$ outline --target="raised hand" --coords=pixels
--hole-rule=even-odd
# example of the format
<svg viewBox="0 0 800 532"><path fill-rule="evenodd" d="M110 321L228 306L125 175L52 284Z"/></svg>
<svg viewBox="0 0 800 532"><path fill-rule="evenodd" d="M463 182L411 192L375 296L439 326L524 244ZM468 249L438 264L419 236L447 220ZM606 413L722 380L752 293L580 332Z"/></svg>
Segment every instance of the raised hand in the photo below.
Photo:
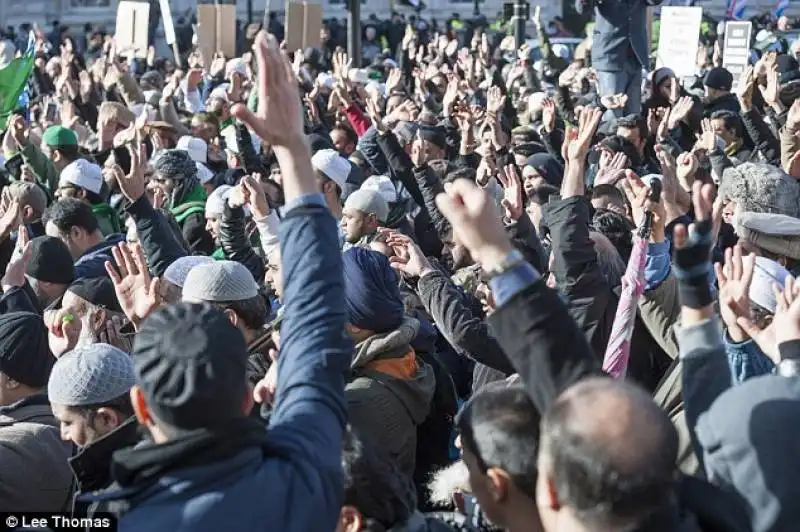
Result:
<svg viewBox="0 0 800 532"><path fill-rule="evenodd" d="M515 164L509 164L497 173L497 177L504 189L504 198L501 202L505 212L505 217L509 220L517 222L524 212L523 192L521 180Z"/></svg>
<svg viewBox="0 0 800 532"><path fill-rule="evenodd" d="M503 106L504 102L504 97L500 88L495 85L488 90L487 95L487 114L495 116L500 112Z"/></svg>
<svg viewBox="0 0 800 532"><path fill-rule="evenodd" d="M570 141L567 149L567 153L570 163L583 163L588 155L592 140L596 132L602 117L602 111L597 108L585 108L580 115L577 138Z"/></svg>
<svg viewBox="0 0 800 532"><path fill-rule="evenodd" d="M469 180L457 179L448 186L446 192L436 196L437 207L452 225L454 235L470 252L473 259L480 263L485 270L489 271L498 267L513 249L511 242L503 227L497 207L486 191L482 190Z"/></svg>
<svg viewBox="0 0 800 532"><path fill-rule="evenodd" d="M594 180L594 186L605 184L614 185L625 176L625 171L628 167L629 162L627 156L624 152L620 152L610 155L609 152L603 151L600 157L599 168Z"/></svg>
<svg viewBox="0 0 800 532"><path fill-rule="evenodd" d="M111 249L119 274L110 261L105 263L106 270L114 285L116 294L124 313L137 329L145 318L161 304L160 287L160 278L151 278L141 246L123 243Z"/></svg>
<svg viewBox="0 0 800 532"><path fill-rule="evenodd" d="M144 148L143 144L139 146L139 149L135 149L133 145L129 144L127 146L130 156L130 171L126 176L118 165L114 165L112 168L121 192L130 202L135 202L145 193L146 187L146 182L142 162L146 158L146 154L143 154Z"/></svg>
<svg viewBox="0 0 800 532"><path fill-rule="evenodd" d="M755 72L754 68L752 66L748 66L742 75L737 86L736 93L743 111L748 112L752 107L752 98L756 83Z"/></svg>
<svg viewBox="0 0 800 532"><path fill-rule="evenodd" d="M407 277L419 277L425 272L431 270L432 266L419 247L407 236L397 232L391 231L388 235L386 242L395 252L395 256L389 258L391 267Z"/></svg>
<svg viewBox="0 0 800 532"><path fill-rule="evenodd" d="M23 287L26 281L25 272L32 257L32 251L27 230L24 225L20 225L18 229L16 246L1 282L3 291L6 292L13 287Z"/></svg>
<svg viewBox="0 0 800 532"><path fill-rule="evenodd" d="M82 327L82 321L73 315L66 309L62 309L55 310L55 316L48 329L48 344L53 355L57 358L70 351L75 348L80 338Z"/></svg>
<svg viewBox="0 0 800 532"><path fill-rule="evenodd" d="M7 203L4 211L0 217L0 241L8 238L12 231L23 223L21 205L18 199L14 198Z"/></svg>
<svg viewBox="0 0 800 532"><path fill-rule="evenodd" d="M721 317L726 325L730 338L735 342L739 343L745 341L748 337L746 333L738 324L737 319L743 317L748 319L751 317L749 291L752 282L756 258L753 253L743 258L741 246L737 245L732 248L726 249L724 265L717 262L714 266L716 276L720 287L719 300Z"/></svg>
<svg viewBox="0 0 800 532"><path fill-rule="evenodd" d="M777 364L781 359L779 348L780 344L800 339L800 284L790 275L786 280L783 288L777 285L773 287L777 303L776 311L771 323L767 327L762 328L750 318L743 316L737 318L737 323L756 343L763 353L769 357Z"/></svg>
<svg viewBox="0 0 800 532"><path fill-rule="evenodd" d="M287 147L305 143L303 128L302 108L297 83L286 53L280 50L274 36L262 32L257 36L254 46L258 67L258 110L253 114L246 106L239 104L233 107L232 112L234 116L243 122L260 137L273 146Z"/></svg>
<svg viewBox="0 0 800 532"><path fill-rule="evenodd" d="M677 161L676 175L680 185L684 190L689 191L691 190L694 176L699 166L699 162L697 158L693 153L687 152L683 152L678 156Z"/></svg>
<svg viewBox="0 0 800 532"><path fill-rule="evenodd" d="M780 109L781 106L779 97L780 89L779 72L777 66L772 66L767 72L767 84L765 88L760 88L763 97L766 103L775 108Z"/></svg>
<svg viewBox="0 0 800 532"><path fill-rule="evenodd" d="M674 105L669 114L668 125L669 130L676 128L680 123L685 120L692 108L694 103L691 97L685 96L680 98L676 104Z"/></svg>
<svg viewBox="0 0 800 532"><path fill-rule="evenodd" d="M392 94L392 92L401 87L403 79L403 73L399 68L395 68L390 71L385 84L386 94Z"/></svg>
<svg viewBox="0 0 800 532"><path fill-rule="evenodd" d="M542 102L542 120L546 132L551 133L555 130L556 124L557 113L555 101L549 97L545 97Z"/></svg>
<svg viewBox="0 0 800 532"><path fill-rule="evenodd" d="M717 136L713 129L709 119L706 118L702 120L701 124L702 134L697 134L698 146L699 148L704 150L710 154L712 152L717 148Z"/></svg>
<svg viewBox="0 0 800 532"><path fill-rule="evenodd" d="M247 175L240 180L240 185L245 189L246 193L247 202L256 220L265 218L269 215L271 210L264 190L254 177Z"/></svg>

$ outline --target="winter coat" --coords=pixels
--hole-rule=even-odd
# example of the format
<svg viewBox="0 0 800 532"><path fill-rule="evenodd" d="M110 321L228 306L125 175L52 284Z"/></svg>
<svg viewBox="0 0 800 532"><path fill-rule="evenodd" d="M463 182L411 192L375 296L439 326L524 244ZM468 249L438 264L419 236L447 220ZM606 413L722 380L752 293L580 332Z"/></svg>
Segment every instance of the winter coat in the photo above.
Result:
<svg viewBox="0 0 800 532"><path fill-rule="evenodd" d="M34 395L5 407L0 407L0 480L0 511L7 512L35 511L40 512L60 512L68 500L72 477L68 461L72 453L72 445L61 440L59 422L54 418L50 404L45 395Z"/></svg>

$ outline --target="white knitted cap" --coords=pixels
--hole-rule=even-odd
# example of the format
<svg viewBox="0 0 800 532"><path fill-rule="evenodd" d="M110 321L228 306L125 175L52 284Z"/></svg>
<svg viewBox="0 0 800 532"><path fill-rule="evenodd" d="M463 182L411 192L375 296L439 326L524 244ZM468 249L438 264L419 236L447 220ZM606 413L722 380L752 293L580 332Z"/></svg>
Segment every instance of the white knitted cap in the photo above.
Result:
<svg viewBox="0 0 800 532"><path fill-rule="evenodd" d="M184 286L187 275L193 268L199 265L214 262L211 257L199 255L189 255L178 258L167 267L164 273L164 279L170 283L181 288Z"/></svg>
<svg viewBox="0 0 800 532"><path fill-rule="evenodd" d="M69 184L85 189L99 195L103 183L102 170L99 166L84 159L77 159L66 166L61 172L59 181L60 185Z"/></svg>
<svg viewBox="0 0 800 532"><path fill-rule="evenodd" d="M67 406L81 406L101 404L124 395L135 385L135 375L132 359L127 353L113 346L101 343L97 343L76 348L59 358L53 366L49 379L47 392L51 403Z"/></svg>
<svg viewBox="0 0 800 532"><path fill-rule="evenodd" d="M240 263L232 261L216 261L212 263L199 265L191 269L186 278L182 292L182 300L186 302L209 302L240 301L258 296L258 285L249 270Z"/></svg>

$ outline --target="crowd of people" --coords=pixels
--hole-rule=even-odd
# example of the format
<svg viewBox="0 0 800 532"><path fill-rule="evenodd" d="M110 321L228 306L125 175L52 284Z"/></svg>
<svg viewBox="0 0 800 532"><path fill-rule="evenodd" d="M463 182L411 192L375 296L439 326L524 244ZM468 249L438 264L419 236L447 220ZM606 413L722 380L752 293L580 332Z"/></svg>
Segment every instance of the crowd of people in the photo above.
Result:
<svg viewBox="0 0 800 532"><path fill-rule="evenodd" d="M7 118L2 138L3 182L0 207L0 512L61 512L79 519L113 515L120 530L187 531L252 530L308 531L655 531L684 532L793 531L800 523L800 460L790 417L800 412L800 175L800 73L794 43L753 50L754 60L736 84L712 44L698 53L696 79L678 79L670 68L651 69L643 21L645 1L583 2L598 21L591 49L569 53L552 45L538 11L533 16L543 59L477 27L470 36L404 24L395 49L379 49L356 66L340 47L288 52L273 33L261 30L241 57L191 53L183 70L164 58L125 59L111 38L93 34L85 45L37 34L27 102ZM25 51L22 43L3 42L4 61Z"/></svg>

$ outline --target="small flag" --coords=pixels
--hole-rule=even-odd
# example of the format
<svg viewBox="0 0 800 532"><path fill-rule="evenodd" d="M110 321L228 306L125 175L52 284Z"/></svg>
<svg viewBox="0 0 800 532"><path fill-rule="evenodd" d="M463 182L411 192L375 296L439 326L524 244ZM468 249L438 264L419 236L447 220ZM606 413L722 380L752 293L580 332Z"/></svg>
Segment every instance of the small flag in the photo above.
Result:
<svg viewBox="0 0 800 532"><path fill-rule="evenodd" d="M28 47L24 55L13 60L0 70L0 129L5 129L7 121L11 114L22 105L20 103L20 98L25 88L34 63L35 36L32 30L29 34Z"/></svg>
<svg viewBox="0 0 800 532"><path fill-rule="evenodd" d="M727 0L727 19L732 20L741 20L745 18L745 12L747 11L749 0Z"/></svg>
<svg viewBox="0 0 800 532"><path fill-rule="evenodd" d="M777 0L775 12L775 17L778 18L782 16L789 5L789 0Z"/></svg>

